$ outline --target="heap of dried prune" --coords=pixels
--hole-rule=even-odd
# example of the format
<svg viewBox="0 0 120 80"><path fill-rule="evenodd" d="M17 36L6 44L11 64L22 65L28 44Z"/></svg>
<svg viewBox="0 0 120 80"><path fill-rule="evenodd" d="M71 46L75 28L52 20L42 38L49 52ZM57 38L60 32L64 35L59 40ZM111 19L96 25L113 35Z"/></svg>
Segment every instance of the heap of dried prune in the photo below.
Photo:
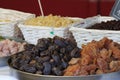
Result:
<svg viewBox="0 0 120 80"><path fill-rule="evenodd" d="M117 20L113 20L105 22L95 24L95 25L89 27L86 29L92 29L105 30L120 30L120 20L116 21Z"/></svg>
<svg viewBox="0 0 120 80"><path fill-rule="evenodd" d="M35 45L29 44L25 45L25 49L27 49L25 51L21 52L18 54L12 56L11 59L10 65L14 68L18 69L19 70L31 73L43 75L54 75L61 76L63 75L63 71L67 68L68 64L69 61L73 58L81 57L80 56L80 51L81 51L77 46L76 42L72 39L67 39L61 38L57 36L53 37L55 38L45 38L39 39L37 45Z"/></svg>

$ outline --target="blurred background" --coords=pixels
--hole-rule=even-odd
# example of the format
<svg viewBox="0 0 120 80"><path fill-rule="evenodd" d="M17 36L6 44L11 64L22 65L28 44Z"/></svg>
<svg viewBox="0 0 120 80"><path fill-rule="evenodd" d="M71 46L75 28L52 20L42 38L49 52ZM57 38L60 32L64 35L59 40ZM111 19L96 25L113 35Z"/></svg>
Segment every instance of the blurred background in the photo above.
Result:
<svg viewBox="0 0 120 80"><path fill-rule="evenodd" d="M56 15L66 16L73 17L79 17L84 18L97 15L99 14L103 16L108 16L112 8L115 1L116 0L41 0L43 8L44 14L47 15L51 14ZM37 15L41 15L40 8L39 10L38 0L0 0L0 6L1 8L5 8L17 10L26 12L33 13Z"/></svg>

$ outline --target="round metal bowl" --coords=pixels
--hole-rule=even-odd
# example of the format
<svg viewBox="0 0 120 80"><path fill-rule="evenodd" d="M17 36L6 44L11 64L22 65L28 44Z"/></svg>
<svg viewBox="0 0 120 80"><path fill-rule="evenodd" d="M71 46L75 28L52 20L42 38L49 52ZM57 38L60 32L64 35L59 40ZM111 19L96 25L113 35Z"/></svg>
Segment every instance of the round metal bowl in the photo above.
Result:
<svg viewBox="0 0 120 80"><path fill-rule="evenodd" d="M15 69L10 66L11 60L12 59L8 59L8 64L10 68L10 74L20 80L120 80L120 71L111 73L103 74L99 75L95 75L81 76L58 76L44 75L34 74L25 72Z"/></svg>
<svg viewBox="0 0 120 80"><path fill-rule="evenodd" d="M7 60L8 60L10 56L6 56L4 57L0 57L0 67L7 66L8 64L7 65Z"/></svg>

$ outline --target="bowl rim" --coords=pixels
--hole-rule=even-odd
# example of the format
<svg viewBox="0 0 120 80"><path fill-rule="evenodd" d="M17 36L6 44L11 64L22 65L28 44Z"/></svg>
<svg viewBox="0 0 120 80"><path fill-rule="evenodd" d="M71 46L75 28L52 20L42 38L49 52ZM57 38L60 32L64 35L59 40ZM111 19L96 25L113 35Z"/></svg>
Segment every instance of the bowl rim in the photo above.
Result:
<svg viewBox="0 0 120 80"><path fill-rule="evenodd" d="M85 76L87 75L79 76L61 76L49 75L45 75L35 74L23 71L16 69L11 66L10 65L10 61L11 57L10 57L7 62L8 64L8 68L9 66L10 70L17 71L15 72L19 73L31 76L40 77L53 78L59 78L57 77L62 78L74 78L72 77L79 78L77 77L83 78L94 77L98 77L103 76L116 74L120 73L120 70L115 72L105 73L101 74L89 75Z"/></svg>

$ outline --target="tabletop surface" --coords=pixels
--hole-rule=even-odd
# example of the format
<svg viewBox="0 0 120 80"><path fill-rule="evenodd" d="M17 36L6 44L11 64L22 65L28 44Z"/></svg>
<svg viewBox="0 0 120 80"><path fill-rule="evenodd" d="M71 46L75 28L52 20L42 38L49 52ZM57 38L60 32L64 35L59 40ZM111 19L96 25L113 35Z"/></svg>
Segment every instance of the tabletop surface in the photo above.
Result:
<svg viewBox="0 0 120 80"><path fill-rule="evenodd" d="M10 75L10 68L7 66L3 67L0 67L0 80L4 80L2 79L7 80L19 80L15 78Z"/></svg>

